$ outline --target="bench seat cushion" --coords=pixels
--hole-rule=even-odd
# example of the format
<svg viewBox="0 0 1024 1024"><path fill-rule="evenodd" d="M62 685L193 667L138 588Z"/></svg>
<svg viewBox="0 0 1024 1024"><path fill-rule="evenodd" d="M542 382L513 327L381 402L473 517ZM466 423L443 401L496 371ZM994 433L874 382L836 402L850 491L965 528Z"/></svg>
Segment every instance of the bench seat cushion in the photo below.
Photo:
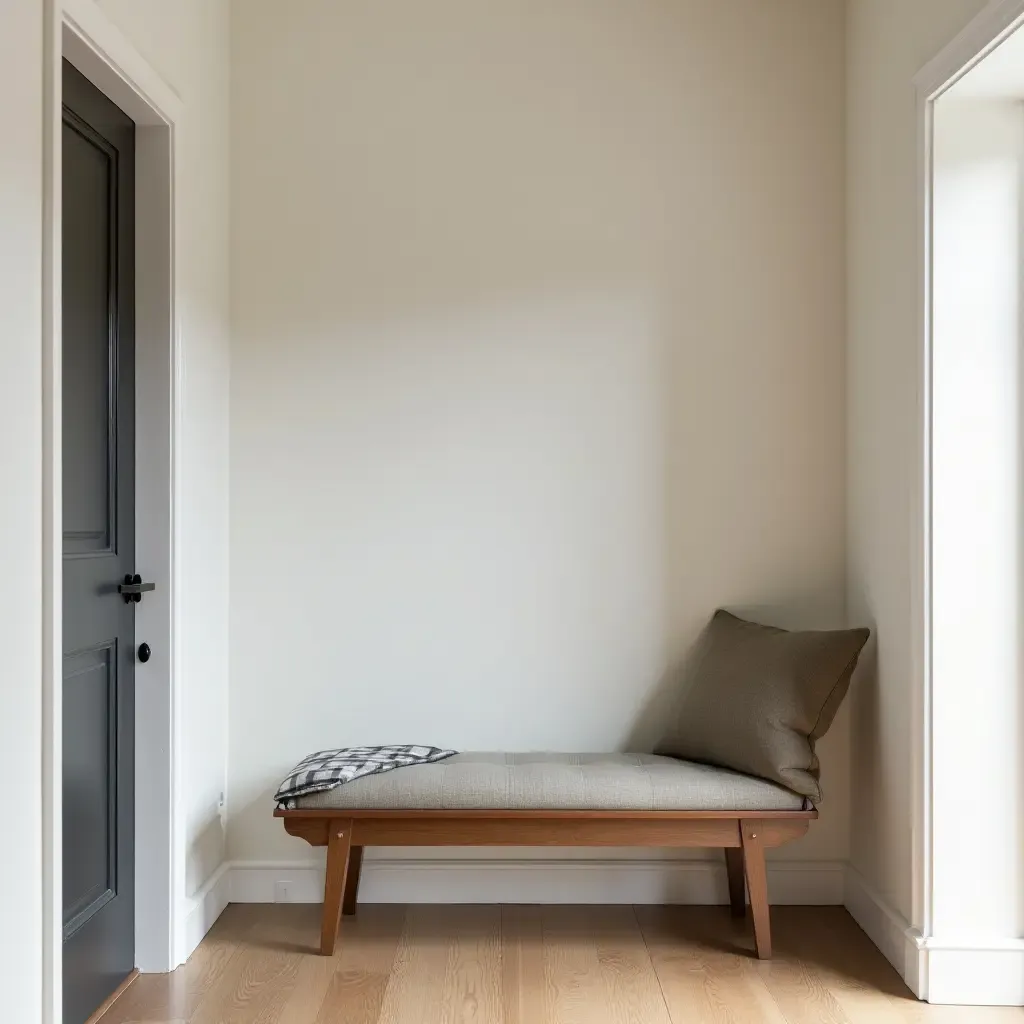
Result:
<svg viewBox="0 0 1024 1024"><path fill-rule="evenodd" d="M724 769L651 754L464 753L439 762L405 767L359 779L326 791L297 799L297 808L379 809L384 810L423 809L612 810L802 810L807 805L803 797L775 783Z"/></svg>

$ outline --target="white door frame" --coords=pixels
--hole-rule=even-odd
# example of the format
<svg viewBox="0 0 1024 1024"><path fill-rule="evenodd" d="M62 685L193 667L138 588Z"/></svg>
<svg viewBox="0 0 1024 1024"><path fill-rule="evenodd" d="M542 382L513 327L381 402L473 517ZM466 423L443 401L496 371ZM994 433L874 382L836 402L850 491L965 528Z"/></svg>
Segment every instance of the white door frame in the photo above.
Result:
<svg viewBox="0 0 1024 1024"><path fill-rule="evenodd" d="M62 902L61 898L62 804L61 617L62 613L61 422L61 63L66 58L136 122L136 571L157 582L157 590L137 606L136 640L149 642L155 654L150 662L136 668L135 963L143 971L168 971L179 964L182 950L185 824L180 796L181 689L178 685L180 600L177 532L180 521L176 440L180 419L175 237L176 133L184 113L181 99L91 0L45 0L46 78L44 142L44 554L44 1020L58 1024L61 1018Z"/></svg>
<svg viewBox="0 0 1024 1024"><path fill-rule="evenodd" d="M934 936L933 831L932 514L932 398L933 334L932 311L933 220L932 200L934 103L965 74L1024 23L1024 0L992 0L953 41L915 75L918 169L918 228L919 306L917 425L918 476L913 511L914 570L912 574L913 673L914 689L912 710L913 736L912 768L913 848L913 948L909 950L906 981L921 999L930 999L929 968L932 953L956 952L937 943ZM944 973L952 966L944 962Z"/></svg>

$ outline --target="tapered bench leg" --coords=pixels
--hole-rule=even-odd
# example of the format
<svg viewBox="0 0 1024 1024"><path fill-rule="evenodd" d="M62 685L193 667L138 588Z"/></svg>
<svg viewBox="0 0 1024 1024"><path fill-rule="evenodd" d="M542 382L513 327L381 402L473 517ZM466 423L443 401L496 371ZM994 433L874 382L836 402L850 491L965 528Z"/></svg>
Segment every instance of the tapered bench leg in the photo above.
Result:
<svg viewBox="0 0 1024 1024"><path fill-rule="evenodd" d="M744 869L750 900L751 914L753 921L756 953L759 959L765 960L771 959L772 953L767 880L763 841L759 834L761 822L744 820L740 825Z"/></svg>
<svg viewBox="0 0 1024 1024"><path fill-rule="evenodd" d="M330 824L322 921L320 953L328 957L333 954L337 936L351 848L352 822L345 820L332 820Z"/></svg>
<svg viewBox="0 0 1024 1024"><path fill-rule="evenodd" d="M734 917L741 918L745 916L746 904L743 858L742 847L731 848L727 847L724 850L726 862L728 883L731 911Z"/></svg>
<svg viewBox="0 0 1024 1024"><path fill-rule="evenodd" d="M363 854L363 846L352 846L350 851L343 900L343 914L350 916L356 914L357 897Z"/></svg>

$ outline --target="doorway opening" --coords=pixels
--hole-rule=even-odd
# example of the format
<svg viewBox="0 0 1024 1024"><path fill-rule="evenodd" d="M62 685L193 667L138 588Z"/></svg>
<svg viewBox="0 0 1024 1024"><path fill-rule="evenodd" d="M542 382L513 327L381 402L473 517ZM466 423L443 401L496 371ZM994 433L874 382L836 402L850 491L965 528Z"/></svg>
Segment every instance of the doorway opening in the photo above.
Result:
<svg viewBox="0 0 1024 1024"><path fill-rule="evenodd" d="M919 75L923 295L922 382L921 633L916 842L914 988L931 1002L1024 1005L1024 759L1024 383L1024 2L991 6Z"/></svg>
<svg viewBox="0 0 1024 1024"><path fill-rule="evenodd" d="M178 423L174 242L175 129L182 116L181 100L92 2L67 0L55 5L48 82L46 281L46 332L44 346L45 525L44 830L46 1021L62 1021L63 959L67 927L62 872L66 817L62 788L67 717L75 709L63 701L65 592L62 583L65 543L62 482L66 441L62 439L63 380L62 267L63 68L65 60L84 83L134 123L135 363L131 399L134 403L135 573L157 586L134 606L136 643L147 642L153 656L134 665L134 857L129 869L113 873L122 881L134 874L134 966L143 971L170 971L183 960L184 826L179 798L180 688L176 685L178 581L175 530L180 520L174 440Z"/></svg>

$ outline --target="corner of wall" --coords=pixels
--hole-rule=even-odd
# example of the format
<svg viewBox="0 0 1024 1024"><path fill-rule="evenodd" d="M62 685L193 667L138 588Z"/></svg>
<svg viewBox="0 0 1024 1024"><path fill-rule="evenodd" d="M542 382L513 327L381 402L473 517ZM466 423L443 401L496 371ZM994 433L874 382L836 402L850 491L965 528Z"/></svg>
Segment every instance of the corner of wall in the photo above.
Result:
<svg viewBox="0 0 1024 1024"><path fill-rule="evenodd" d="M851 863L846 870L844 904L851 916L892 965L918 998L924 998L924 975L918 938L906 919L884 899Z"/></svg>

